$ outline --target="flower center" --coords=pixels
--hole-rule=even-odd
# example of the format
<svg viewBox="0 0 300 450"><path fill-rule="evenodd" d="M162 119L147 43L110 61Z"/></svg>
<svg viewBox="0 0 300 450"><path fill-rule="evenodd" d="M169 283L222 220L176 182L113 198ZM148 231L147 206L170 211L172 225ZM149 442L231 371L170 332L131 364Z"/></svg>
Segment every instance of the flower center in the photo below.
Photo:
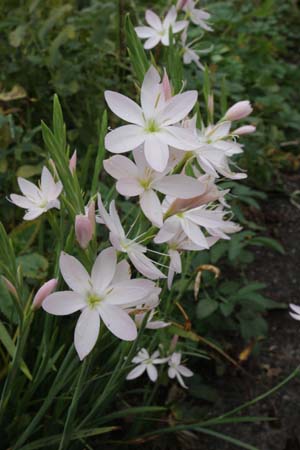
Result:
<svg viewBox="0 0 300 450"><path fill-rule="evenodd" d="M145 129L146 132L150 133L154 133L159 131L160 130L159 126L154 119L149 119L147 122Z"/></svg>
<svg viewBox="0 0 300 450"><path fill-rule="evenodd" d="M89 294L87 298L87 302L89 307L92 309L94 309L103 299L95 294Z"/></svg>

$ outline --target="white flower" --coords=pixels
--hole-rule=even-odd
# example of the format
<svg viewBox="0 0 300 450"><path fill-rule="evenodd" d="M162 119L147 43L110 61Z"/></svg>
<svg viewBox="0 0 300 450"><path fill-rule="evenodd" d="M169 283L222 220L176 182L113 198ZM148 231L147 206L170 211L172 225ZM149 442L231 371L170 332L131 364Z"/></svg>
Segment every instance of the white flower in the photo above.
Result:
<svg viewBox="0 0 300 450"><path fill-rule="evenodd" d="M132 362L138 365L134 369L129 372L126 378L127 380L131 380L136 378L142 375L146 371L149 378L152 382L156 382L158 375L157 368L154 366L156 365L165 363L169 358L159 358L160 354L159 350L157 350L150 356L148 352L144 347L138 353L133 359Z"/></svg>
<svg viewBox="0 0 300 450"><path fill-rule="evenodd" d="M111 243L116 250L127 254L129 259L137 270L146 277L151 279L166 278L166 277L154 264L149 258L145 256L147 249L146 247L136 242L136 240L131 240L126 236L116 209L114 200L111 202L109 208L110 212L108 213L104 207L100 194L98 194L98 207L101 218L109 230L110 231L109 238Z"/></svg>
<svg viewBox="0 0 300 450"><path fill-rule="evenodd" d="M196 51L191 48L191 44L186 43L187 39L187 32L188 31L184 30L181 36L181 43L183 51L183 60L184 64L189 64L193 62L195 62L195 63L199 69L204 70L204 67L200 61L200 58Z"/></svg>
<svg viewBox="0 0 300 450"><path fill-rule="evenodd" d="M160 42L165 46L169 46L169 38L170 28L171 28L173 35L181 31L188 25L188 21L185 20L176 22L177 14L175 6L172 6L163 21L151 10L147 10L145 16L146 21L149 26L139 26L135 28L137 35L142 39L147 39L144 45L144 49L150 49L156 46Z"/></svg>
<svg viewBox="0 0 300 450"><path fill-rule="evenodd" d="M105 138L105 145L108 150L114 153L123 153L136 149L141 146L140 151L144 151L146 159L150 167L155 171L162 172L166 169L169 158L169 146L184 151L189 151L198 147L198 141L194 134L191 130L178 126L178 122L185 118L197 101L197 91L188 91L184 93L178 94L166 101L165 100L159 74L152 65L145 76L141 89L141 107L127 97L116 92L106 91L105 96L106 101L111 110L118 116L131 124L120 127L108 133Z"/></svg>
<svg viewBox="0 0 300 450"><path fill-rule="evenodd" d="M152 309L149 314L145 328L154 330L164 328L170 325L170 323L159 320L152 320L155 314L155 309ZM147 311L145 312L139 313L134 315L135 323L139 329L142 325L143 321L145 317L148 312Z"/></svg>
<svg viewBox="0 0 300 450"><path fill-rule="evenodd" d="M291 304L289 305L292 311L290 312L289 313L292 318L299 321L300 319L300 307L299 305Z"/></svg>
<svg viewBox="0 0 300 450"><path fill-rule="evenodd" d="M184 382L182 377L189 377L193 376L193 372L189 369L181 364L181 359L182 355L178 352L174 352L170 357L168 361L169 366L168 373L169 378L174 379L176 376L176 378L179 383L183 388L187 388L187 387Z"/></svg>
<svg viewBox="0 0 300 450"><path fill-rule="evenodd" d="M56 184L51 174L47 168L43 167L41 178L40 186L38 187L34 184L23 178L19 177L18 182L20 189L24 196L15 194L11 194L10 201L16 205L27 210L26 214L24 216L24 220L33 220L50 209L55 208L60 209L60 203L58 198L62 190L62 184L59 180Z"/></svg>
<svg viewBox="0 0 300 450"><path fill-rule="evenodd" d="M201 182L189 176L182 174L178 174L165 176L171 167L168 165L165 171L161 172L154 171L147 163L143 153L135 149L134 154L135 163L128 158L120 155L114 156L104 161L104 167L107 172L117 180L116 189L121 194L129 197L139 195L140 203L141 208L147 218L156 226L161 227L163 223L163 214L161 204L158 196L155 191L157 191L166 195L170 195L181 198L189 198L194 197L203 193L205 189Z"/></svg>
<svg viewBox="0 0 300 450"><path fill-rule="evenodd" d="M186 0L182 8L186 13L188 17L194 24L199 26L207 31L212 31L212 29L206 22L211 16L210 14L203 10L195 8L196 2L193 0Z"/></svg>
<svg viewBox="0 0 300 450"><path fill-rule="evenodd" d="M124 309L140 304L142 299L151 293L154 287L154 283L148 280L141 279L129 280L126 271L128 272L128 266L122 262L117 264L116 251L112 248L108 248L100 253L96 259L90 275L77 259L65 253L60 254L60 270L65 281L72 291L56 292L48 296L43 302L42 306L44 310L51 314L58 315L68 315L80 310L81 312L75 329L74 342L76 350L81 360L87 356L96 344L99 333L101 318L108 329L117 337L122 340L131 341L137 338L137 331L135 323Z"/></svg>

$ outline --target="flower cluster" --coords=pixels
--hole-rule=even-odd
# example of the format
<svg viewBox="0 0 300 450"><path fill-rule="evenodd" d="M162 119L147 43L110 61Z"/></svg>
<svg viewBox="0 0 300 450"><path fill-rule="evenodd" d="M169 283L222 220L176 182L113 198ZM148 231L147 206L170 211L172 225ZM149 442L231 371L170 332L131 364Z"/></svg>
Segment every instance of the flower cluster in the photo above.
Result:
<svg viewBox="0 0 300 450"><path fill-rule="evenodd" d="M163 20L155 13L151 10L147 10L145 14L145 19L148 26L139 26L134 29L140 39L145 39L144 48L148 50L153 48L160 43L164 46L170 46L170 35L175 35L181 31L180 45L184 64L189 64L193 61L200 69L204 69L198 53L207 53L211 49L201 50L193 50L194 41L187 43L187 32L188 28L191 23L206 31L212 31L211 26L207 23L210 18L210 13L196 7L196 1L192 0L178 0L176 7L173 5L169 10ZM178 13L183 13L183 20L176 21Z"/></svg>

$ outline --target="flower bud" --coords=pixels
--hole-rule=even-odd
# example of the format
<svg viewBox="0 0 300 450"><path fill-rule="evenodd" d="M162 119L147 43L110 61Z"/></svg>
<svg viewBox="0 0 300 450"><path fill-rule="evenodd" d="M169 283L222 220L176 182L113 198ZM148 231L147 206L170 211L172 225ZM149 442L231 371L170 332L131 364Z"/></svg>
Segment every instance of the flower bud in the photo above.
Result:
<svg viewBox="0 0 300 450"><path fill-rule="evenodd" d="M233 121L235 120L239 120L248 116L253 110L249 101L247 99L246 101L242 101L238 102L228 109L224 117L225 120Z"/></svg>
<svg viewBox="0 0 300 450"><path fill-rule="evenodd" d="M95 208L95 201L91 201L88 207L88 210L87 215L92 227L93 234L94 234L96 221Z"/></svg>
<svg viewBox="0 0 300 450"><path fill-rule="evenodd" d="M233 135L243 135L253 133L256 131L256 127L251 125L246 125L237 129L232 132Z"/></svg>
<svg viewBox="0 0 300 450"><path fill-rule="evenodd" d="M76 149L73 153L73 154L69 161L69 169L73 175L76 170L77 160L77 152Z"/></svg>
<svg viewBox="0 0 300 450"><path fill-rule="evenodd" d="M39 309L42 305L42 304L46 297L50 295L56 288L58 280L54 278L50 280L43 284L39 290L37 292L33 300L32 307L35 310Z"/></svg>
<svg viewBox="0 0 300 450"><path fill-rule="evenodd" d="M4 276L1 277L7 289L13 296L17 298L18 296L16 289L12 283Z"/></svg>
<svg viewBox="0 0 300 450"><path fill-rule="evenodd" d="M93 226L88 216L84 215L77 215L75 219L75 230L76 238L79 244L82 249L86 249L93 236Z"/></svg>
<svg viewBox="0 0 300 450"><path fill-rule="evenodd" d="M167 74L166 70L164 70L164 75L162 81L162 87L165 100L165 101L169 100L172 96L171 86L170 83L169 78Z"/></svg>
<svg viewBox="0 0 300 450"><path fill-rule="evenodd" d="M188 0L178 0L177 3L176 7L177 9L178 10L182 9L188 2Z"/></svg>

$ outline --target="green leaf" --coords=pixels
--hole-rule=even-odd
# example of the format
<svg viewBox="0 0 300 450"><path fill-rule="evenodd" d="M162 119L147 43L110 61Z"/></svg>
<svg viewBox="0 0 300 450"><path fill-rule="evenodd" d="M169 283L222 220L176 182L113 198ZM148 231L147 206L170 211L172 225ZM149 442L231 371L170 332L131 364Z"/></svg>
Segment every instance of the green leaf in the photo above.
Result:
<svg viewBox="0 0 300 450"><path fill-rule="evenodd" d="M46 258L41 255L37 253L32 253L25 255L19 256L17 259L17 265L21 265L24 276L25 277L39 280L45 278L47 273L48 267L48 262Z"/></svg>
<svg viewBox="0 0 300 450"><path fill-rule="evenodd" d="M285 251L283 247L277 240L267 237L256 237L250 240L252 241L248 242L252 245L264 246L272 249L276 251L281 254L285 254Z"/></svg>
<svg viewBox="0 0 300 450"><path fill-rule="evenodd" d="M125 29L126 39L128 50L129 55L131 63L136 75L139 82L142 83L145 75L149 67L149 63L141 41L138 37L133 26L128 14L125 19Z"/></svg>
<svg viewBox="0 0 300 450"><path fill-rule="evenodd" d="M216 311L219 305L220 304L216 301L212 299L206 299L199 301L196 312L198 319L203 319L208 317Z"/></svg>
<svg viewBox="0 0 300 450"><path fill-rule="evenodd" d="M91 191L91 196L95 195L97 193L98 189L98 185L99 175L102 168L104 156L105 156L105 149L104 140L107 130L108 124L107 113L106 109L103 113L102 118L100 131L99 135L98 148L97 154L94 171L93 175Z"/></svg>

